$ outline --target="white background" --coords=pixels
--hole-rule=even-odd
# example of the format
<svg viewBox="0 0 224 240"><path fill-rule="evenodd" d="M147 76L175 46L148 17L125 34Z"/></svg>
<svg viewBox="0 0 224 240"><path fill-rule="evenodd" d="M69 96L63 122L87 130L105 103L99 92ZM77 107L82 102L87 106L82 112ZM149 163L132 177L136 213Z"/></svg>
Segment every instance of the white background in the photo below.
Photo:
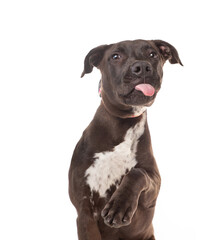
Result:
<svg viewBox="0 0 224 240"><path fill-rule="evenodd" d="M165 63L163 85L153 106L148 109L148 118L154 152L162 178L162 188L158 199L154 222L156 239L161 240L208 240L212 239L224 240L224 196L223 192L224 176L224 156L223 152L224 120L223 109L224 97L223 58L224 54L223 47L224 40L223 29L223 6L221 1L130 1L119 0L107 1L65 1L54 0L22 1L2 0L0 4L0 122L0 239L7 240L21 239L25 240L54 239L77 239L76 230L76 212L68 197L67 188L67 174L73 150L83 131L90 121L100 101L97 92L97 88L100 75L97 70L80 80L84 58L88 51L99 45L130 39L162 39L174 45L178 51L184 67Z"/></svg>

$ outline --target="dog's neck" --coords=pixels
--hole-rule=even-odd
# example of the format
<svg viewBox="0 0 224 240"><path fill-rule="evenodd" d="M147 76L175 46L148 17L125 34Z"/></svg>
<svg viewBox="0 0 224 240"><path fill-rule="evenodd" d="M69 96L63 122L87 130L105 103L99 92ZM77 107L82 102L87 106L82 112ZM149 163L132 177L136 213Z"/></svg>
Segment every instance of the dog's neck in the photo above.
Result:
<svg viewBox="0 0 224 240"><path fill-rule="evenodd" d="M122 119L129 118L135 118L140 116L146 111L146 107L138 107L126 106L117 104L115 105L111 103L104 92L102 90L101 94L102 98L102 103L104 106L107 112L111 115L115 117L122 118Z"/></svg>

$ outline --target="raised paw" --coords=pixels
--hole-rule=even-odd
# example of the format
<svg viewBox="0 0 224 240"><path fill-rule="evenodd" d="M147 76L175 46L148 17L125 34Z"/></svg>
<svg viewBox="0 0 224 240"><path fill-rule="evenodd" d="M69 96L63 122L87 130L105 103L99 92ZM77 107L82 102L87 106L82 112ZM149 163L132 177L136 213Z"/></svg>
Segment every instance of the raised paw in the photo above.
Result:
<svg viewBox="0 0 224 240"><path fill-rule="evenodd" d="M114 198L113 198L108 202L104 208L101 213L101 215L104 219L105 224L111 227L118 228L129 225L131 222L133 216L137 208L138 202L134 197L129 197L127 200L127 197L122 196L118 196Z"/></svg>

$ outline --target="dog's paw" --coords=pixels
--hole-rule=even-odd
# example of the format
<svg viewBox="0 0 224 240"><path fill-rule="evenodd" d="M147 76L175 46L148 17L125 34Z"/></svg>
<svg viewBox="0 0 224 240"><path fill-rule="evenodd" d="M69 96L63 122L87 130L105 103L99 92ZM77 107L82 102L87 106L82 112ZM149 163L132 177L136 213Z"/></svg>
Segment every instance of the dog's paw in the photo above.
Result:
<svg viewBox="0 0 224 240"><path fill-rule="evenodd" d="M113 195L110 200L106 205L102 211L101 214L102 218L103 217L105 224L111 227L118 228L129 225L137 208L138 202L138 198L133 196L129 196L122 194L115 194L114 198Z"/></svg>

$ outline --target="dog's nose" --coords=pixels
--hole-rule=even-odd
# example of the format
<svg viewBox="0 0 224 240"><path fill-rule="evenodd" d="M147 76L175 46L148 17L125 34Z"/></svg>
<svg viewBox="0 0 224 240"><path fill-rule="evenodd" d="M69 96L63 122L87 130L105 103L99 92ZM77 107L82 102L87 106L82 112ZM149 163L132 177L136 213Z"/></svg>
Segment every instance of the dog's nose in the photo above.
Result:
<svg viewBox="0 0 224 240"><path fill-rule="evenodd" d="M139 76L141 76L143 74L148 74L152 72L152 68L150 64L150 63L142 61L137 61L139 62L135 62L131 67L131 71L134 75Z"/></svg>

